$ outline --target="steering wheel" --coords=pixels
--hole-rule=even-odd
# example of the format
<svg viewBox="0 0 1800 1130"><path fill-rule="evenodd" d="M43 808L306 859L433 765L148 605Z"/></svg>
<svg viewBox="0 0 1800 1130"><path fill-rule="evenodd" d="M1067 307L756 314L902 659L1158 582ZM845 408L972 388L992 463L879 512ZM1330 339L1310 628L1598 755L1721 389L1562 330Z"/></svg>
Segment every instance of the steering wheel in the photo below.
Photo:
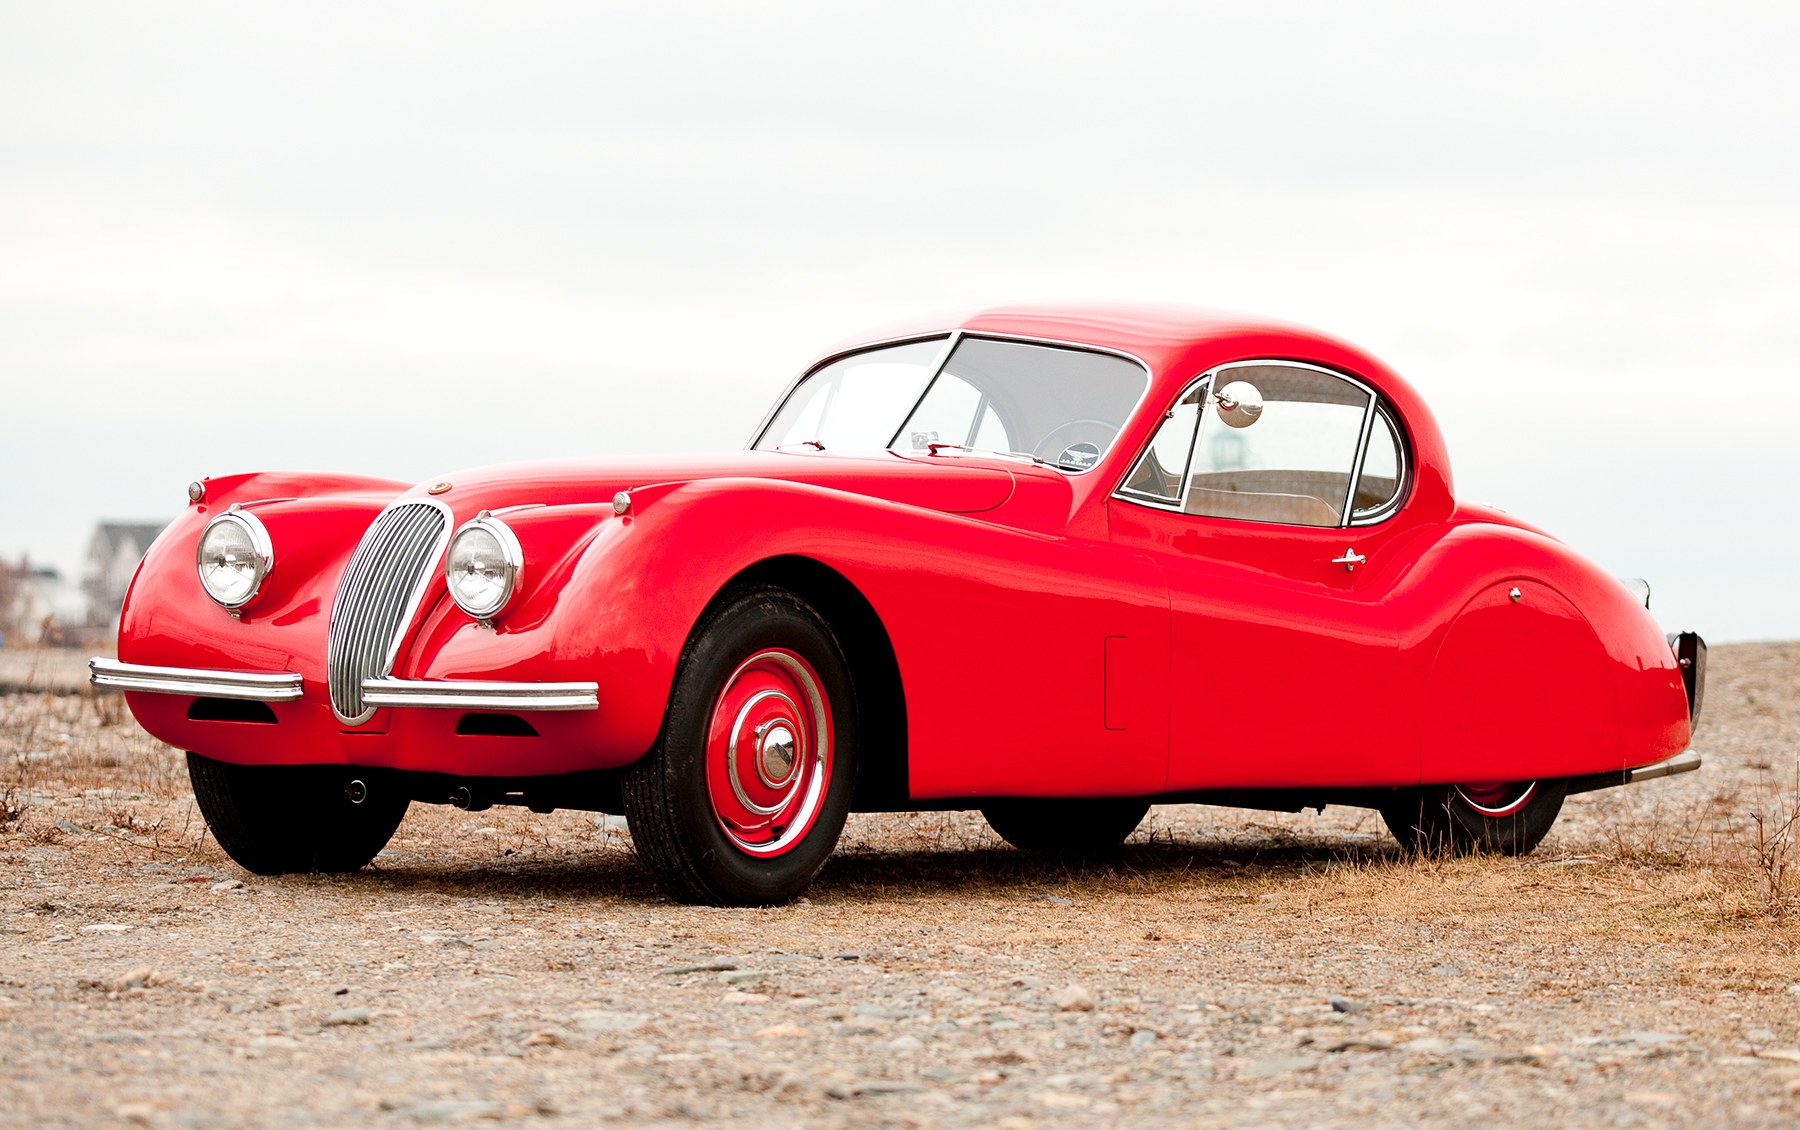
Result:
<svg viewBox="0 0 1800 1130"><path fill-rule="evenodd" d="M1105 421L1092 418L1078 418L1059 425L1051 430L1032 450L1033 457L1060 466L1060 455L1078 441L1093 444L1097 449L1102 447L1118 434L1118 427ZM1083 429L1095 429L1094 438L1083 438Z"/></svg>

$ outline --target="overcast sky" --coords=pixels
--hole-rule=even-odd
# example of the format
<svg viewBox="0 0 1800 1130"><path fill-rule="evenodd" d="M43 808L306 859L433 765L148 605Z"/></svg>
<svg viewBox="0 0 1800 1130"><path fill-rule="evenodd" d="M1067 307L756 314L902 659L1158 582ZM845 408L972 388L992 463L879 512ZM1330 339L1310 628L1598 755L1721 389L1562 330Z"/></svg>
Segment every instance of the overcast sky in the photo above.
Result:
<svg viewBox="0 0 1800 1130"><path fill-rule="evenodd" d="M826 346L868 325L945 307L1033 300L1147 300L1239 308L1311 324L1370 348L1423 388L1446 430L1460 494L1527 516L1616 573L1649 577L1665 628L1694 627L1715 640L1800 637L1800 142L1800 8L1788 3L852 4L45 4L0 0L0 551L75 568L96 519L164 520L196 476L262 468L355 470L419 481L460 466L519 458L737 447L792 372Z"/></svg>

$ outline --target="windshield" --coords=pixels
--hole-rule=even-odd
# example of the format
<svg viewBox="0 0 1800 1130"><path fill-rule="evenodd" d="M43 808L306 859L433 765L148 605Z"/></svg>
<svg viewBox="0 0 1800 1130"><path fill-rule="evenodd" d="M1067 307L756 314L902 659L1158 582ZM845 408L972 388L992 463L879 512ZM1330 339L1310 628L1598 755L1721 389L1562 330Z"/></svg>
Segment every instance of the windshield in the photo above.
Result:
<svg viewBox="0 0 1800 1130"><path fill-rule="evenodd" d="M1092 468L1104 455L1148 384L1148 374L1138 362L1114 355L1065 347L964 336L941 366L944 338L873 349L831 362L805 379L782 406L755 446L764 450L829 451L904 450L939 454L975 449L1033 458L1074 473Z"/></svg>

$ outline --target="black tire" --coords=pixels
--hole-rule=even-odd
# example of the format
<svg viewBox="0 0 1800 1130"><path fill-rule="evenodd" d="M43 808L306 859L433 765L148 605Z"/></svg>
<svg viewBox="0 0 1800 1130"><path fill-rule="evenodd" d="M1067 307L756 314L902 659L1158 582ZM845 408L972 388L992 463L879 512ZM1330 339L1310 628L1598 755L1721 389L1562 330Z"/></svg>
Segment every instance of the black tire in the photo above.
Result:
<svg viewBox="0 0 1800 1130"><path fill-rule="evenodd" d="M186 759L197 803L216 841L236 863L255 874L272 875L302 872L350 872L365 866L387 844L409 807L409 798L388 787L378 774L327 766L242 766L219 761L189 752ZM362 804L351 803L345 789L356 778L370 785Z"/></svg>
<svg viewBox="0 0 1800 1130"><path fill-rule="evenodd" d="M857 746L856 709L842 649L828 624L810 604L787 590L759 586L726 598L694 634L679 664L661 738L653 751L627 770L622 785L624 808L637 852L670 896L680 901L717 905L774 905L791 901L807 888L838 842L853 797ZM787 731L785 760L779 737Z"/></svg>
<svg viewBox="0 0 1800 1130"><path fill-rule="evenodd" d="M1566 795L1567 780L1554 779L1500 784L1426 787L1398 792L1394 801L1379 810L1390 831L1406 850L1432 854L1466 854L1478 852L1521 856L1534 850L1554 824Z"/></svg>
<svg viewBox="0 0 1800 1130"><path fill-rule="evenodd" d="M1095 856L1116 851L1140 824L1149 809L1149 802L1133 798L1079 799L1051 798L1018 798L992 801L979 810L995 833L1022 850L1071 858Z"/></svg>

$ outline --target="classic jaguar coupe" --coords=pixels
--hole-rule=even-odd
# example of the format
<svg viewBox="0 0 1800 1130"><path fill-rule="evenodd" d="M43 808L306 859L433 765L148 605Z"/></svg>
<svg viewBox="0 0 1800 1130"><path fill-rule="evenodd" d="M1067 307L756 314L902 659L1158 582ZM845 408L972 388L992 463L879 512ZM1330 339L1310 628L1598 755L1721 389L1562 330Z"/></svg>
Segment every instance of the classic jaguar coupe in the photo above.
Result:
<svg viewBox="0 0 1800 1130"><path fill-rule="evenodd" d="M1409 384L1355 347L1297 327L1191 310L1006 308L890 328L833 349L792 383L737 454L483 467L414 484L333 474L263 473L204 479L146 556L125 604L116 659L91 662L96 685L121 689L146 730L186 751L198 804L222 848L257 873L360 869L385 845L411 802L622 812L640 857L676 899L726 904L774 904L799 895L829 857L850 810L979 809L999 835L1021 848L1082 854L1119 845L1156 803L1209 803L1290 811L1329 804L1368 806L1409 847L1527 853L1545 835L1567 795L1699 767L1688 746L1704 683L1705 645L1692 633L1665 637L1647 611L1647 591L1612 578L1527 522L1457 499L1439 427Z"/></svg>

